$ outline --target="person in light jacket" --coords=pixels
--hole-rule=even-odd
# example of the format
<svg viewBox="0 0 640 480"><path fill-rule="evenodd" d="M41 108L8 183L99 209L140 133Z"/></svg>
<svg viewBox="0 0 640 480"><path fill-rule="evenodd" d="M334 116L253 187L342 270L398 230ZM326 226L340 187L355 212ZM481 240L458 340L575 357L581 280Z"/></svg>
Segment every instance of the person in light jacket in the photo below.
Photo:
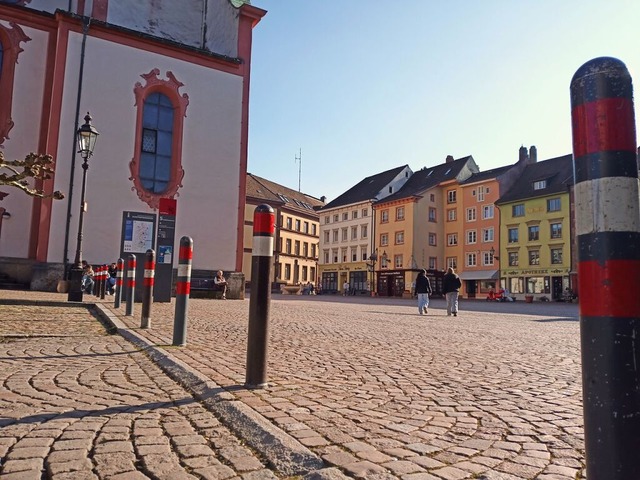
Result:
<svg viewBox="0 0 640 480"><path fill-rule="evenodd" d="M458 300L459 290L461 287L461 280L452 267L449 267L443 278L443 293L445 294L447 305L447 316L457 316L458 308Z"/></svg>

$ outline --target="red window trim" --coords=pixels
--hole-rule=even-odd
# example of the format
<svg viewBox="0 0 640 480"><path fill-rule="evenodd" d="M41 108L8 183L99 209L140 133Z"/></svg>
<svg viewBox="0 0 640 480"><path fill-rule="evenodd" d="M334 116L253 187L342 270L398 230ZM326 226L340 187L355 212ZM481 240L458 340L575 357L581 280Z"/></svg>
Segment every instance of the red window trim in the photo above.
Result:
<svg viewBox="0 0 640 480"><path fill-rule="evenodd" d="M134 88L137 110L134 156L129 165L131 174L129 178L135 184L132 188L137 194L140 199L154 209L158 209L160 198L173 198L178 195L178 189L182 187L182 181L184 174L181 161L182 157L183 121L189 101L187 93L180 94L179 88L185 85L178 81L170 70L166 73L168 80L159 79L160 70L155 68L147 74L140 75L145 79L145 85L137 81ZM144 100L150 95L157 92L164 94L172 103L174 107L174 117L172 147L171 176L166 191L160 194L154 193L147 190L142 186L139 173L141 152Z"/></svg>
<svg viewBox="0 0 640 480"><path fill-rule="evenodd" d="M18 62L18 56L24 50L20 47L20 43L27 42L31 40L15 22L9 22L10 29L0 23L0 40L2 43L3 51L2 70L0 76L0 145L4 144L5 140L9 139L9 131L13 128L14 124L11 117L11 113L15 70L15 66Z"/></svg>

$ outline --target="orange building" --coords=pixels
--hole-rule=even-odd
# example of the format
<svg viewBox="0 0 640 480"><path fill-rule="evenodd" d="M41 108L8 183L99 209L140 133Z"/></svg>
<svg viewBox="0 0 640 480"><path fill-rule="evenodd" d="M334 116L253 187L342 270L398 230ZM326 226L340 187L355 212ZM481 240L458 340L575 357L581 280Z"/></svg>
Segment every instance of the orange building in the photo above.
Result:
<svg viewBox="0 0 640 480"><path fill-rule="evenodd" d="M426 269L432 281L432 286L437 294L441 289L440 280L444 266L445 222L442 213L446 204L444 193L448 185L455 185L465 180L479 170L471 155L455 160L449 155L445 163L429 168L424 168L414 173L402 188L396 193L374 204L376 223L375 229L381 268L376 273L378 294L382 296L410 296L419 269Z"/></svg>

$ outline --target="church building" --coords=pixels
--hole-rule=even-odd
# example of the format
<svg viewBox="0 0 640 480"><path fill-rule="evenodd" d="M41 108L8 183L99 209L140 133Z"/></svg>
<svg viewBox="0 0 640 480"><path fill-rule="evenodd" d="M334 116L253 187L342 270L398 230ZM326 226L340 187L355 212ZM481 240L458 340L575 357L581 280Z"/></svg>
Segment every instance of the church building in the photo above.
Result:
<svg viewBox="0 0 640 480"><path fill-rule="evenodd" d="M80 210L85 209L81 241L82 257L90 263L111 263L121 256L127 214L149 219L158 214L161 202L175 201L175 249L163 259L177 267L179 238L187 235L193 239L193 268L208 271L242 272L244 213L246 190L248 127L252 30L267 12L240 0L0 0L0 147L7 160L22 159L31 152L53 155L56 175L36 186L48 193L59 190L66 196L61 200L34 198L15 188L0 185L0 272L37 290L54 290L76 257ZM99 134L93 154L88 160L85 202L81 201L83 159L77 152L76 134L88 111ZM155 239L138 238L141 246L156 244Z"/></svg>

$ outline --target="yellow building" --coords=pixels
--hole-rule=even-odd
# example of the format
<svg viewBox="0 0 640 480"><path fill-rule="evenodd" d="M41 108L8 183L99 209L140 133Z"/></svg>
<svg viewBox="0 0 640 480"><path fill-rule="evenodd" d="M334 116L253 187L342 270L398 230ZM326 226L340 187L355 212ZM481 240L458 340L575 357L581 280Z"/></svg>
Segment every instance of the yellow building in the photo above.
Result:
<svg viewBox="0 0 640 480"><path fill-rule="evenodd" d="M573 183L572 155L563 156L527 165L518 181L496 202L501 212L500 241L500 264L501 286L518 298L533 296L536 300L544 297L550 300L560 299L564 290L570 288L571 252L570 188Z"/></svg>
<svg viewBox="0 0 640 480"><path fill-rule="evenodd" d="M256 207L261 204L268 204L274 209L276 225L272 274L270 279L277 285L305 285L309 282L315 286L317 282L319 231L319 219L316 209L324 205L323 201L288 188L252 174L247 174L247 198L245 206L243 272L248 285L250 285L251 275L253 228L253 217Z"/></svg>

